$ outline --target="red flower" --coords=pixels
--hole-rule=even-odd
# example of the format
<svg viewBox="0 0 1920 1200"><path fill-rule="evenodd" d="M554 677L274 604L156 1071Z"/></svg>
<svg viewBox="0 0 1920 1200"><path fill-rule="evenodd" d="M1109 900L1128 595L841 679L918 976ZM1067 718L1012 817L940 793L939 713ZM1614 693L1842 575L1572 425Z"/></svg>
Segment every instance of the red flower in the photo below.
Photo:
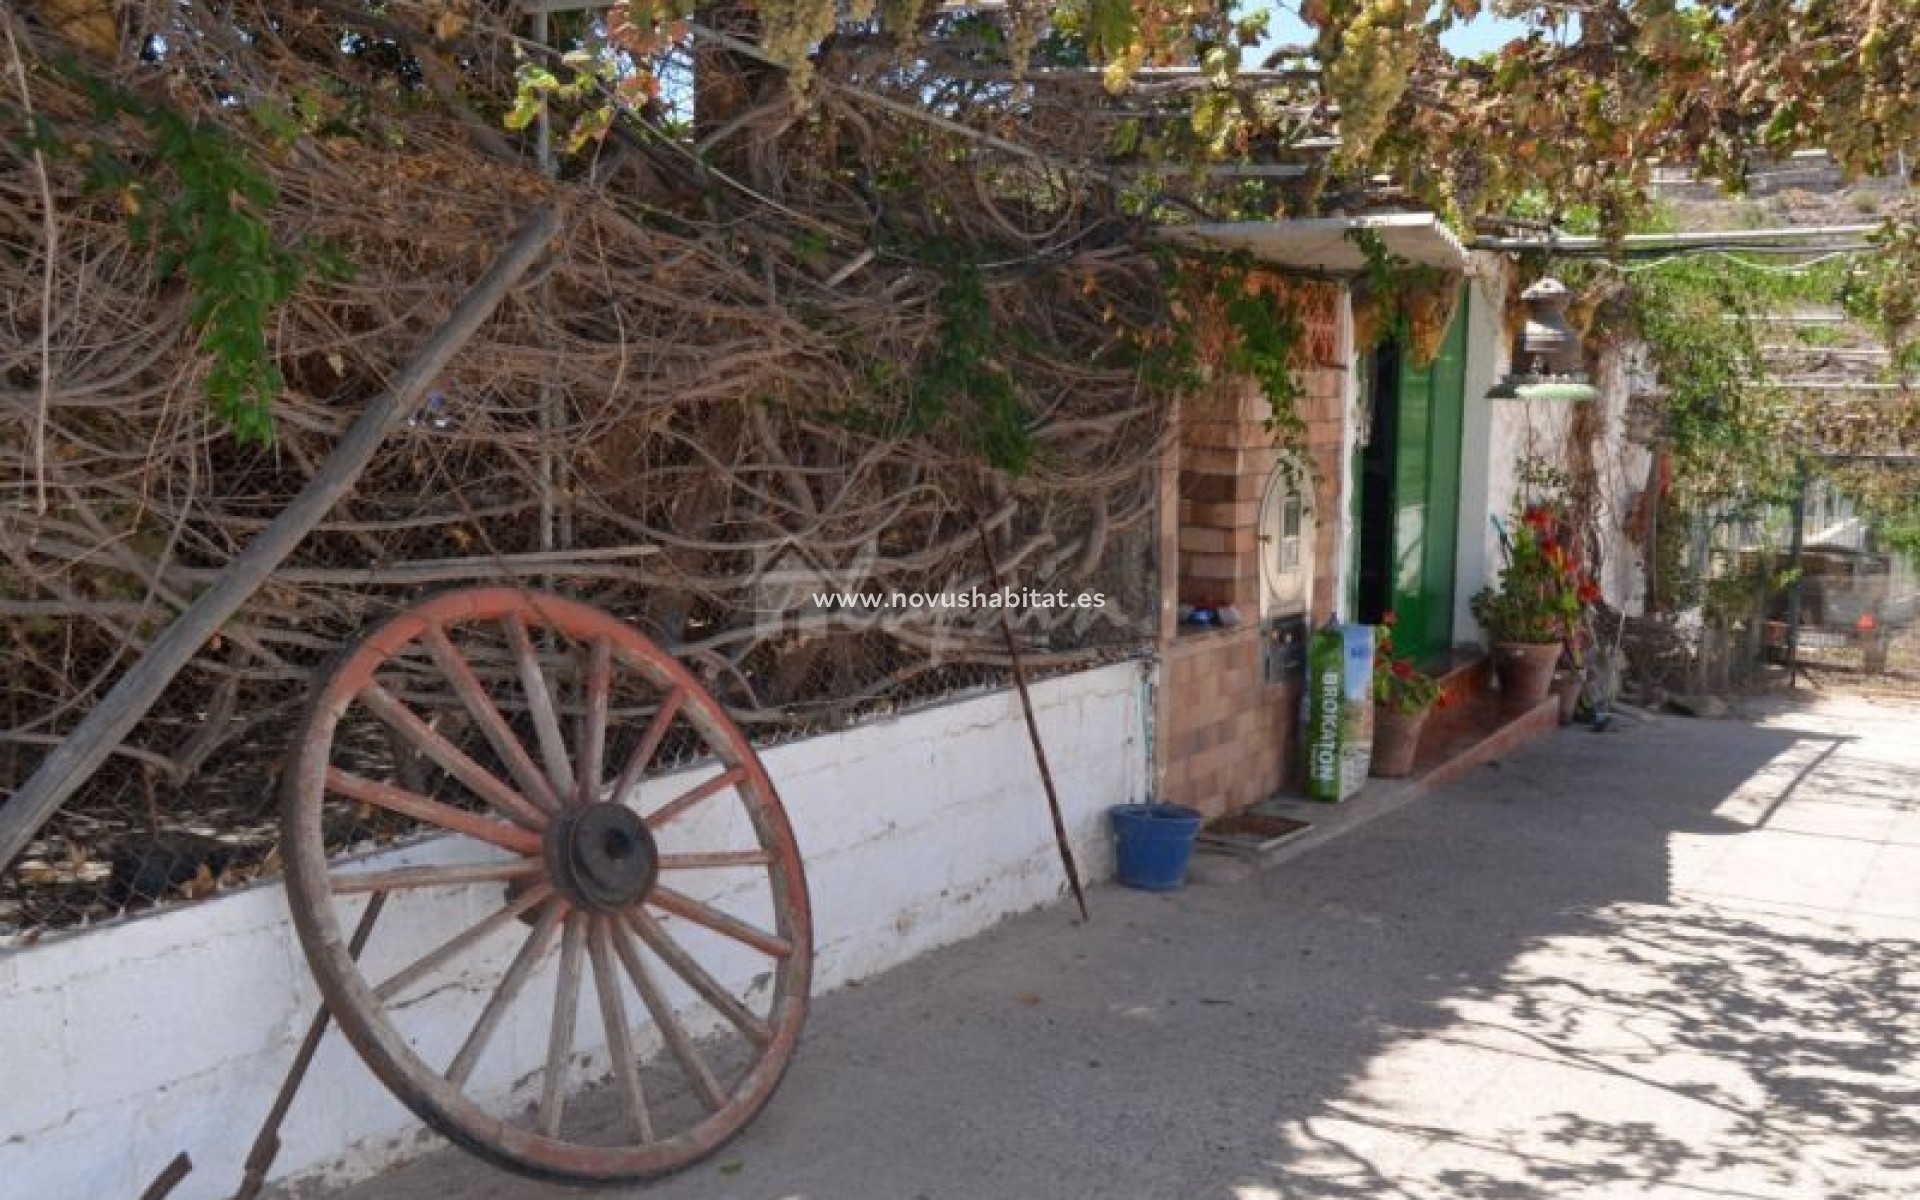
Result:
<svg viewBox="0 0 1920 1200"><path fill-rule="evenodd" d="M1414 671L1407 660L1396 660L1392 666L1393 673L1403 679L1409 679L1413 677Z"/></svg>
<svg viewBox="0 0 1920 1200"><path fill-rule="evenodd" d="M1579 600L1584 604L1594 604L1601 600L1602 594L1600 587L1593 579L1588 578L1581 581L1578 591Z"/></svg>
<svg viewBox="0 0 1920 1200"><path fill-rule="evenodd" d="M1554 523L1554 517L1550 510L1544 505L1529 505L1523 512L1522 519L1524 523L1543 533L1549 531Z"/></svg>
<svg viewBox="0 0 1920 1200"><path fill-rule="evenodd" d="M1379 620L1379 625L1387 627L1392 627L1397 621L1396 615L1391 609L1382 614Z"/></svg>

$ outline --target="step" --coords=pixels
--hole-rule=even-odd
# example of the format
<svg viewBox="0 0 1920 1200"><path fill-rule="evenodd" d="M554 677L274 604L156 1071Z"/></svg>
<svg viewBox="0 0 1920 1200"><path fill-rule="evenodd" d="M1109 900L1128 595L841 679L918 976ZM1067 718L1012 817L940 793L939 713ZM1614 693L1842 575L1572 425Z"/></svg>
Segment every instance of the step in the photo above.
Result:
<svg viewBox="0 0 1920 1200"><path fill-rule="evenodd" d="M1497 694L1482 691L1471 694L1430 716L1422 737L1412 776L1422 788L1435 788L1457 780L1473 768L1505 756L1521 746L1559 728L1559 699L1552 694L1537 704L1517 709Z"/></svg>
<svg viewBox="0 0 1920 1200"><path fill-rule="evenodd" d="M1440 663L1426 665L1425 670L1439 682L1443 698L1449 706L1460 704L1477 694L1490 693L1494 687L1494 674L1490 658L1484 653L1456 650Z"/></svg>
<svg viewBox="0 0 1920 1200"><path fill-rule="evenodd" d="M1558 728L1558 697L1550 695L1538 704L1517 708L1484 688L1465 688L1463 697L1429 718L1411 776L1401 779L1371 779L1352 797L1335 805L1294 796L1280 796L1252 805L1245 814L1300 822L1306 825L1269 849L1250 855L1243 849L1229 855L1224 847L1202 845L1195 859L1197 877L1203 881L1229 882L1251 868L1262 869L1287 860L1409 804L1428 791L1459 780L1475 768L1503 757ZM1477 667L1472 663L1459 665L1442 678L1492 682L1483 658Z"/></svg>

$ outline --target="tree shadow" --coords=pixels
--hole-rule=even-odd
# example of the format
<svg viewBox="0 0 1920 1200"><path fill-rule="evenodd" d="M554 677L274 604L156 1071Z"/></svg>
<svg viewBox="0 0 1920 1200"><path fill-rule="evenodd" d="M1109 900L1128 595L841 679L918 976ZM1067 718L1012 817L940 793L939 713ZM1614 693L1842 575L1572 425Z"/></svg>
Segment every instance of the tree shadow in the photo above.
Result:
<svg viewBox="0 0 1920 1200"><path fill-rule="evenodd" d="M1198 882L1169 895L1100 888L1085 926L1057 905L818 1001L793 1070L765 1114L713 1160L632 1194L660 1200L1479 1200L1668 1196L1828 1200L1920 1194L1920 920L1864 923L1799 869L1875 861L1868 847L1761 827L1800 804L1911 805L1913 791L1896 760L1830 729L1668 721L1612 736L1567 731L1313 852L1225 885ZM444 1156L347 1193L380 1200L578 1196ZM1726 880L1750 884L1748 897L1725 894Z"/></svg>
<svg viewBox="0 0 1920 1200"><path fill-rule="evenodd" d="M1529 879L1522 908L1500 914L1501 933L1451 993L1432 996L1421 1019L1395 1031L1352 1078L1281 1121L1283 1152L1224 1190L1232 1198L1424 1196L1511 1200L1523 1197L1677 1195L1838 1197L1911 1195L1920 1185L1920 920L1863 929L1840 873L1830 902L1769 901L1764 877L1733 898L1695 889L1723 842L1768 835L1765 826L1798 801L1912 811L1912 778L1844 735L1695 725L1650 729L1623 746L1601 748L1564 737L1518 759L1492 787L1464 790L1391 832L1414 837L1446 811L1469 818L1497 811L1500 829L1450 843L1453 851L1509 844L1484 860L1490 868L1533 867L1550 854L1557 879ZM1431 1060L1435 1044L1494 1056L1494 1079L1433 1120L1406 1120L1407 1099L1373 1083L1397 1078L1394 1059ZM1833 854L1825 835L1801 839L1800 854ZM1479 873L1456 884L1466 894L1499 887ZM1592 806L1603 805L1608 832L1597 831ZM1711 745L1678 737L1711 730Z"/></svg>

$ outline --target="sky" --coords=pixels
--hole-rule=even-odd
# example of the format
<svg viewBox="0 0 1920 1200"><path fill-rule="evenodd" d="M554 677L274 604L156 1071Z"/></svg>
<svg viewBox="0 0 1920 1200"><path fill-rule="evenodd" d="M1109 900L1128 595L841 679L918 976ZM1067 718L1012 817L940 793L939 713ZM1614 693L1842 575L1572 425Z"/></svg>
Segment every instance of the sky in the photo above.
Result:
<svg viewBox="0 0 1920 1200"><path fill-rule="evenodd" d="M1456 55L1470 58L1496 48L1525 32L1527 27L1522 21L1500 18L1487 14L1451 30L1442 38L1442 44ZM1277 0L1270 6L1273 12L1268 43L1272 45L1299 44L1311 42L1314 34L1297 16L1299 0Z"/></svg>

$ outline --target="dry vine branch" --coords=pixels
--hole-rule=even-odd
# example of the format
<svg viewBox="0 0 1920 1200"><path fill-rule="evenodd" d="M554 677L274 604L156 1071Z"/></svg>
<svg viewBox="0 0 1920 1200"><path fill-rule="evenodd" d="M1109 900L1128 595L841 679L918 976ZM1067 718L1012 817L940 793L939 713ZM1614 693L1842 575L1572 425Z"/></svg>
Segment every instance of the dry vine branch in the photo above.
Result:
<svg viewBox="0 0 1920 1200"><path fill-rule="evenodd" d="M207 409L191 287L131 230L127 210L158 211L179 180L137 122L101 120L57 33L4 12L33 108L56 132L37 195L21 109L0 109L0 412L44 415L45 508L35 512L32 422L0 423L0 636L9 647L0 795L10 797L62 735L321 470L359 413L487 260L512 215L559 196L574 214L545 267L445 369L354 487L180 675L116 751L148 765L161 820L244 836L261 822L292 702L326 656L429 586L479 577L540 578L629 618L700 666L726 703L765 738L789 737L941 694L1005 683L1008 658L990 614L935 610L864 616L812 601L812 591L945 592L986 588L962 484L979 472L972 393L930 391L927 365L950 347L956 303L980 304L1034 454L1025 476L1001 478L990 517L1010 586L1106 593L1101 613L1016 626L1030 666L1063 669L1134 652L1153 630L1152 521L1166 394L1143 386L1138 350L1122 335L1164 323L1162 265L1135 241L1115 195L1081 176L1011 171L963 135L870 100L914 97L915 79L845 70L829 104L787 129L776 112L742 111L736 137L765 151L739 180L634 127L601 164L542 179L519 136L496 126L515 88L508 6L480 5L451 49L460 92L363 13L244 0L218 11L151 0L127 6L134 31L166 38L165 62L87 60L95 78L201 121L272 181L274 242L316 256L266 332L283 378L272 448L240 445ZM34 859L110 854L129 795L141 793L110 763L34 846ZM52 911L0 874L0 924L72 920L90 910ZM1061 156L1096 123L1062 102L1037 140ZM955 120L996 124L1010 97L993 82L972 83ZM566 487L543 492L539 464L544 410ZM954 246L988 266L974 294L956 272ZM63 285L57 332L36 296L49 274ZM549 501L571 519L543 549L540 512ZM140 184L101 181L79 148Z"/></svg>

